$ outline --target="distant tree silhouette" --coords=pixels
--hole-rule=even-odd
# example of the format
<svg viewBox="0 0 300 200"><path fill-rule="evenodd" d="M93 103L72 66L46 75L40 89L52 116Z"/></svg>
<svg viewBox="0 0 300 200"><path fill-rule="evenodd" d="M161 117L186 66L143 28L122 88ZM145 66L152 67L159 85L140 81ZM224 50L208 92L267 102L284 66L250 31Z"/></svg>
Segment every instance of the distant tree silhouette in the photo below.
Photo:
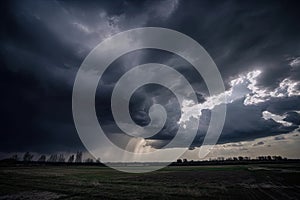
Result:
<svg viewBox="0 0 300 200"><path fill-rule="evenodd" d="M70 163L74 162L74 155L70 155L69 159L68 160L69 164Z"/></svg>
<svg viewBox="0 0 300 200"><path fill-rule="evenodd" d="M58 160L58 162L65 162L65 158L63 154L60 154Z"/></svg>
<svg viewBox="0 0 300 200"><path fill-rule="evenodd" d="M268 157L266 156L260 156L256 158L259 160L262 161L268 160Z"/></svg>
<svg viewBox="0 0 300 200"><path fill-rule="evenodd" d="M244 160L248 160L247 161L251 160L251 157L244 157Z"/></svg>
<svg viewBox="0 0 300 200"><path fill-rule="evenodd" d="M224 161L224 157L218 157L217 160L220 161Z"/></svg>
<svg viewBox="0 0 300 200"><path fill-rule="evenodd" d="M272 157L271 156L267 156L267 160L272 160Z"/></svg>
<svg viewBox="0 0 300 200"><path fill-rule="evenodd" d="M260 160L264 160L264 157L262 156L259 156L255 159L262 161Z"/></svg>
<svg viewBox="0 0 300 200"><path fill-rule="evenodd" d="M32 160L33 156L33 155L28 152L26 152L23 157L23 161L26 162L30 162Z"/></svg>
<svg viewBox="0 0 300 200"><path fill-rule="evenodd" d="M15 155L12 155L11 159L15 160L16 161L20 160L19 159L17 154L13 154Z"/></svg>
<svg viewBox="0 0 300 200"><path fill-rule="evenodd" d="M187 163L188 162L187 159L183 159L183 163Z"/></svg>
<svg viewBox="0 0 300 200"><path fill-rule="evenodd" d="M93 163L95 161L91 158L88 158L84 161L87 163Z"/></svg>
<svg viewBox="0 0 300 200"><path fill-rule="evenodd" d="M101 162L100 158L97 158L96 161L96 163L100 163Z"/></svg>
<svg viewBox="0 0 300 200"><path fill-rule="evenodd" d="M58 154L52 154L48 160L48 162L57 162L57 158L58 160L57 155Z"/></svg>
<svg viewBox="0 0 300 200"><path fill-rule="evenodd" d="M282 158L281 156L272 156L273 160L279 161L283 159Z"/></svg>
<svg viewBox="0 0 300 200"><path fill-rule="evenodd" d="M182 163L182 160L181 159L177 159L177 163Z"/></svg>
<svg viewBox="0 0 300 200"><path fill-rule="evenodd" d="M39 159L38 158L38 162L45 162L46 160L46 156L45 155L41 155Z"/></svg>
<svg viewBox="0 0 300 200"><path fill-rule="evenodd" d="M77 163L81 163L82 161L82 152L77 152L76 157L75 163L76 162Z"/></svg>

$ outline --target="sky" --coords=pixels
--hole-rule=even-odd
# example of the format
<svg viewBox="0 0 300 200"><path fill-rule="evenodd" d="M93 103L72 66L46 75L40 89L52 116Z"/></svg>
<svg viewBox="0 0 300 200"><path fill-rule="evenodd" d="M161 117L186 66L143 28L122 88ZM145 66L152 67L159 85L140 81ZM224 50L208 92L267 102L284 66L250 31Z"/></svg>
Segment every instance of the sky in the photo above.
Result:
<svg viewBox="0 0 300 200"><path fill-rule="evenodd" d="M292 158L300 158L299 147L300 101L300 26L299 1L183 1L177 0L143 1L28 1L1 1L0 63L1 116L0 155L5 156L28 151L40 154L50 154L58 152L67 152L86 151L77 133L72 116L72 90L76 74L85 57L103 40L122 31L143 27L160 27L172 29L188 35L204 47L216 64L223 79L226 91L214 97L210 96L202 78L186 60L172 53L160 50L148 49L134 51L120 57L112 63L102 76L97 89L95 100L98 119L106 134L115 144L120 145L120 135L124 134L115 123L110 106L113 88L120 77L135 66L151 62L164 64L172 67L185 76L197 94L198 102L186 103L181 110L176 98L169 89L155 84L143 86L134 93L130 101L130 114L135 123L141 126L149 124L148 110L154 103L163 105L167 112L167 120L162 130L154 136L138 143L147 149L160 148L168 143L175 135L178 128L186 123L192 124L198 131L189 151L183 156L192 159L197 159L195 152L202 144L210 119L211 111L218 105L226 103L227 109L225 124L217 145L207 157L225 157L241 155L255 157L259 155L280 155ZM181 113L188 113L194 117L185 119ZM194 118L200 119L199 124L195 124ZM186 136L193 130L185 129ZM226 96L226 102L219 100Z"/></svg>

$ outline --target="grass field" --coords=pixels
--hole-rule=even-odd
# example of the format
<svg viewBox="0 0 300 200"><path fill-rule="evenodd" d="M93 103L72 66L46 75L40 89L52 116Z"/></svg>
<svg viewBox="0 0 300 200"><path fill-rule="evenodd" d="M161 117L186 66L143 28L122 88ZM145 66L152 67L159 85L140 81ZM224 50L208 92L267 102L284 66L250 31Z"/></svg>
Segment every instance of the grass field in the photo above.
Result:
<svg viewBox="0 0 300 200"><path fill-rule="evenodd" d="M0 199L41 199L45 200L50 199L96 199L265 199L300 199L300 164L265 164L263 165L245 165L223 166L212 166L168 167L158 171L142 174L135 174L123 173L106 167L88 166L0 166Z"/></svg>

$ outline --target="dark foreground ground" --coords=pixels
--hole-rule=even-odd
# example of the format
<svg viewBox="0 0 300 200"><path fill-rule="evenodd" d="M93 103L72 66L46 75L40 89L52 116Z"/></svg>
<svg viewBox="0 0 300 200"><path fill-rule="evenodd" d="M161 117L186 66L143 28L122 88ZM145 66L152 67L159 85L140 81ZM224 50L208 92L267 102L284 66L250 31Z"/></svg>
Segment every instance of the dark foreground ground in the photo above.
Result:
<svg viewBox="0 0 300 200"><path fill-rule="evenodd" d="M0 166L0 199L41 199L45 200L50 199L157 199L265 199L300 199L300 163L297 164L271 164L249 165L221 166L188 166L190 167L179 166L168 167L162 170L150 173L142 174L131 174L119 172L105 167L89 166Z"/></svg>

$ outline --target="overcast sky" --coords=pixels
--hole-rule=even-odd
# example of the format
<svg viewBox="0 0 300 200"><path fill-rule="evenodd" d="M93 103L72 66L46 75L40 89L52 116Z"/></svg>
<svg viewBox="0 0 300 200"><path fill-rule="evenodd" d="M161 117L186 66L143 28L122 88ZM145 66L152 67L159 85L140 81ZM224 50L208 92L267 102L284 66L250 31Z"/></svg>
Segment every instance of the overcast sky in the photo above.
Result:
<svg viewBox="0 0 300 200"><path fill-rule="evenodd" d="M225 93L219 95L226 95L227 113L225 125L217 146L211 154L212 157L245 155L254 157L261 154L269 154L300 158L299 148L300 102L300 19L299 2L295 1L181 1L173 0L151 1L40 1L1 1L0 63L1 119L0 152L4 155L14 152L30 151L39 153L72 152L79 150L85 151L76 131L72 116L72 90L76 73L84 59L93 48L106 38L120 32L134 28L150 26L167 28L179 31L191 37L204 47L216 63L223 78L226 89ZM191 149L200 147L209 122L210 110L220 103L217 98L211 98L201 77L187 61L169 52L150 49L131 52L118 58L104 74L99 83L96 95L96 111L105 132L117 145L118 139L112 135L123 133L116 125L112 116L110 105L111 93L118 79L128 70L138 65L153 62L165 64L174 68L184 75L197 93L199 103L187 104L182 111L191 113L195 117L200 118L200 124L194 124L198 132ZM154 102L165 106L168 116L167 121L163 129L156 135L144 142L150 148L158 148L169 142L173 137L181 123L193 123L193 118L182 121L180 108L174 95L166 88L156 85L147 85L136 91L131 99L130 106L131 116L136 123L143 126L149 123L148 109ZM195 159L192 149L186 156L191 159Z"/></svg>

